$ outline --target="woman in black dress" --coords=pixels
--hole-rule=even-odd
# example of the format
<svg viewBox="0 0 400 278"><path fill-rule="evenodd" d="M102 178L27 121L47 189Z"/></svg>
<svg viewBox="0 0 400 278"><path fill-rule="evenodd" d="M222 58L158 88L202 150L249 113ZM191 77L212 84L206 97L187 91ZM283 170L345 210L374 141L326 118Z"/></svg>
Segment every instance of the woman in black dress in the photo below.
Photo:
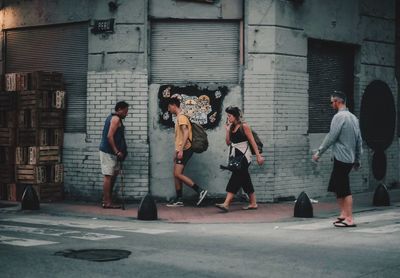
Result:
<svg viewBox="0 0 400 278"><path fill-rule="evenodd" d="M264 159L259 152L250 127L247 123L241 121L241 112L238 107L228 106L225 111L227 113L226 136L226 143L230 148L230 156L244 156L243 160L244 160L242 169L233 172L226 188L227 195L223 204L216 204L216 207L225 212L229 212L229 206L237 192L242 188L244 192L248 194L249 198L249 205L242 208L250 211L258 208L254 189L248 169L251 161L251 150L249 145L250 143L255 152L258 165L262 165L264 163Z"/></svg>

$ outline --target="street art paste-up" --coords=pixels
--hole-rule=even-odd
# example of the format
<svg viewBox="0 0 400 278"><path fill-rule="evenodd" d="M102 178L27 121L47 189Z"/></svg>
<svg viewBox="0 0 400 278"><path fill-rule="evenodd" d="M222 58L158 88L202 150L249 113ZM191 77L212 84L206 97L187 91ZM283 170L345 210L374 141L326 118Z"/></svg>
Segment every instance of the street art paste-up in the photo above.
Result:
<svg viewBox="0 0 400 278"><path fill-rule="evenodd" d="M176 87L171 85L160 86L158 97L159 97L160 119L161 124L168 127L174 127L175 116L172 116L168 111L167 99L173 97L178 98L181 102L181 106L183 113L189 117L191 121L200 124L206 128L214 128L218 125L221 118L222 105L223 99L228 92L228 88L224 86L214 90L206 89L202 89L197 86Z"/></svg>

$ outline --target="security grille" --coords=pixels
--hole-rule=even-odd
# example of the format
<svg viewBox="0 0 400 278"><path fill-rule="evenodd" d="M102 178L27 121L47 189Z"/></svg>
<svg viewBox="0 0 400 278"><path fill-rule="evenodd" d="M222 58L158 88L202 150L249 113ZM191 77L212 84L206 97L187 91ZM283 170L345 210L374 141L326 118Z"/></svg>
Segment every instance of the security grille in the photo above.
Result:
<svg viewBox="0 0 400 278"><path fill-rule="evenodd" d="M308 59L309 89L309 133L325 133L329 132L330 124L332 118L335 113L330 105L330 94L335 90L343 91L347 97L347 105L350 111L353 111L354 103L354 58L355 48L349 45L331 42L310 39L308 42Z"/></svg>
<svg viewBox="0 0 400 278"><path fill-rule="evenodd" d="M237 84L239 79L239 22L201 21L154 21L151 25L151 79L152 83L168 83L177 84L209 82L235 84Z"/></svg>
<svg viewBox="0 0 400 278"><path fill-rule="evenodd" d="M65 132L86 132L86 97L88 58L88 22L82 23L28 28L8 30L5 31L6 41L6 72L27 72L39 70L46 71L57 71L63 73L66 85L67 99L67 106Z"/></svg>

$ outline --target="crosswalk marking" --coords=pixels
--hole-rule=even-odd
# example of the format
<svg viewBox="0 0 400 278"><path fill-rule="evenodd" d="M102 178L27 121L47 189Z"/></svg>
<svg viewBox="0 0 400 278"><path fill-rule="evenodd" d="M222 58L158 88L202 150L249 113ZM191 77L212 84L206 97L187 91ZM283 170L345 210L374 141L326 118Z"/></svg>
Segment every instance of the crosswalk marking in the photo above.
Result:
<svg viewBox="0 0 400 278"><path fill-rule="evenodd" d="M64 220L52 219L53 220L46 219L24 218L18 218L16 219L6 219L6 221L11 222L30 224L46 225L59 226L61 225L67 227L77 228L96 229L112 227L114 226L106 225L102 224L95 220L89 221L91 220L79 221L72 221L74 222Z"/></svg>
<svg viewBox="0 0 400 278"><path fill-rule="evenodd" d="M121 238L122 236L97 233L90 233L79 231L64 230L51 228L42 228L30 227L18 226L4 225L0 225L0 231L15 232L20 232L36 234L43 235L52 236L56 236L60 237L62 236L72 238L88 240L100 240L117 238Z"/></svg>
<svg viewBox="0 0 400 278"><path fill-rule="evenodd" d="M19 238L4 236L0 235L0 244L4 244L11 245L26 247L36 246L43 245L56 244L59 242L57 242L42 240L29 239Z"/></svg>
<svg viewBox="0 0 400 278"><path fill-rule="evenodd" d="M5 221L11 222L27 224L32 224L54 226L60 226L76 228L95 229L103 229L109 231L113 231L135 233L139 233L155 235L160 234L175 232L174 230L157 229L145 228L139 228L135 227L130 223L121 223L118 225L106 225L101 223L97 220L85 221L79 222L81 221L76 220L72 222L71 221L55 219L51 220L47 219L20 218L19 218L17 219L8 219Z"/></svg>

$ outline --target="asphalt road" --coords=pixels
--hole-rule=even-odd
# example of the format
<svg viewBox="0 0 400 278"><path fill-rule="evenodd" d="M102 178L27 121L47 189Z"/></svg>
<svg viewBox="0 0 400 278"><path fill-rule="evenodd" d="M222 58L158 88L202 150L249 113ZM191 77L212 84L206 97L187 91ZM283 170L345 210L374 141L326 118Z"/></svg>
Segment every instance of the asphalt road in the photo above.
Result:
<svg viewBox="0 0 400 278"><path fill-rule="evenodd" d="M400 269L400 208L396 205L389 208L373 211L367 211L355 214L358 226L354 228L334 228L331 219L295 219L285 222L245 224L175 224L159 222L123 221L116 221L79 217L53 216L33 213L19 214L1 213L0 218L0 277L132 277L324 277L399 277ZM131 251L130 257L115 261L97 262L63 257L55 253L71 249L75 250L90 249L114 249Z"/></svg>

